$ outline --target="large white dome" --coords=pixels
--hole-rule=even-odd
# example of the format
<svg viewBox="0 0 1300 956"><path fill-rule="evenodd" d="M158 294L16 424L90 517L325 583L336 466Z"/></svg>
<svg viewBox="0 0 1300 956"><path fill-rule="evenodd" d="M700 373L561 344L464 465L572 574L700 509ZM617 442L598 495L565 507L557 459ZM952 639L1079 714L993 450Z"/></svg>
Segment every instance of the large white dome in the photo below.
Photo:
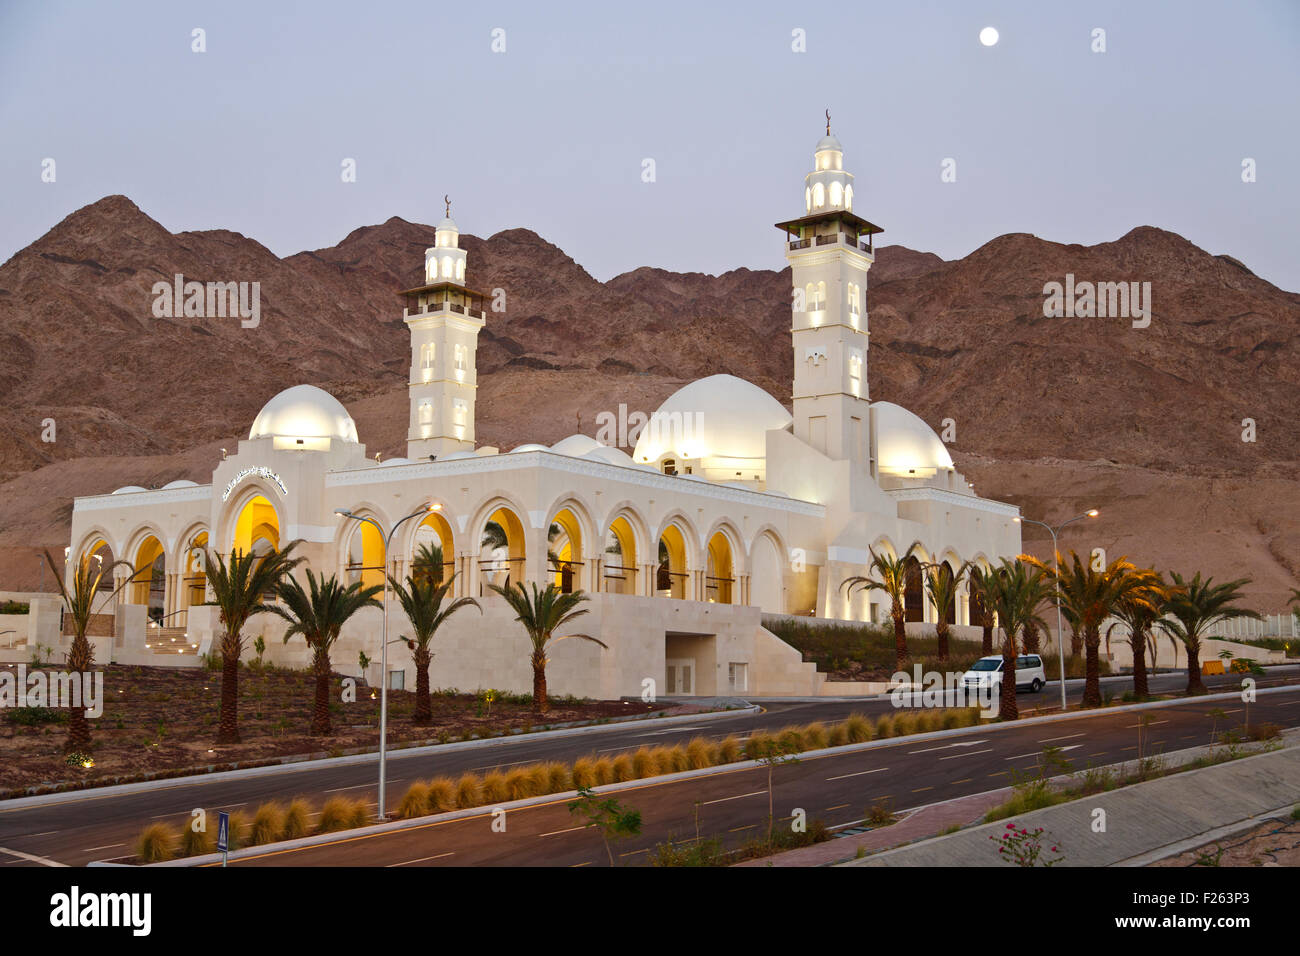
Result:
<svg viewBox="0 0 1300 956"><path fill-rule="evenodd" d="M878 467L882 473L900 476L927 476L938 470L953 468L953 462L945 444L919 416L896 404L885 402L875 402L870 406L875 419Z"/></svg>
<svg viewBox="0 0 1300 956"><path fill-rule="evenodd" d="M356 443L358 439L355 423L343 405L329 393L317 387L303 384L289 388L279 393L265 404L254 420L249 435L250 440L267 437L335 439Z"/></svg>
<svg viewBox="0 0 1300 956"><path fill-rule="evenodd" d="M667 454L689 459L764 459L766 455L766 431L788 427L793 417L778 401L758 386L732 375L718 374L688 384L669 397L658 409L640 435L633 456L637 463L654 463Z"/></svg>

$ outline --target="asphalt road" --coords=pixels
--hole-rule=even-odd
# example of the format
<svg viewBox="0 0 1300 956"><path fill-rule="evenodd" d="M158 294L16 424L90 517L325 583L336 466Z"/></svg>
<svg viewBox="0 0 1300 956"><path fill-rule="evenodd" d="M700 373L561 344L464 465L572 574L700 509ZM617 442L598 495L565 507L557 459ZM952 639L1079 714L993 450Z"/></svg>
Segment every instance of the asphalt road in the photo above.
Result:
<svg viewBox="0 0 1300 956"><path fill-rule="evenodd" d="M136 793L87 792L68 802L30 808L0 808L0 867L61 863L74 866L128 854L142 827L157 820L183 823L195 807L216 810L251 809L268 800L306 796L316 802L336 794L376 801L376 760L363 763L322 767L306 761L260 775L222 780L200 776L169 781ZM732 733L742 738L759 729L776 729L791 723L838 720L855 711L874 715L894 709L888 699L766 703L764 713L728 715L657 728L655 721L639 721L595 733L541 740L528 736L504 739L478 748L418 753L394 751L388 759L388 802L391 809L412 781L545 760L570 760L586 754L619 752L643 746L683 742L695 736L722 737ZM675 815L681 792L698 789L707 802L721 782L742 774L758 790L754 771L732 771L688 786L649 784L633 792L650 803L639 807L649 822L652 807L656 807L654 833L660 841L671 832L694 834L693 797L686 799L686 821ZM837 801L815 800L805 809L833 825L858 819L865 804L861 794L832 812ZM514 857L520 848L512 840L493 843L475 853L488 852L488 857L461 858L457 863L546 863L546 856ZM563 805L557 808L519 811L519 828L529 826L534 819L545 820L537 834L575 826ZM1060 696L1051 683L1041 694L1020 694L1021 709L1053 706ZM754 827L754 796L721 795L751 818L733 825ZM1185 685L1185 675L1171 672L1152 679L1153 691L1176 690ZM1260 687L1296 677L1298 668L1272 669ZM1105 680L1103 691L1120 696L1131 684L1126 678ZM796 783L809 761L777 771ZM1207 678L1210 688L1236 686L1239 677ZM950 774L929 786L965 785L961 774ZM956 762L934 757L936 772L953 768ZM1066 682L1072 700L1081 694L1082 681ZM1300 717L1276 720L1291 727ZM1199 744L1207 741L1210 727L1205 725ZM1092 717L1069 726L1091 726ZM512 812L509 833L525 832L515 827ZM997 784L984 780L974 792ZM363 864L363 858L334 861ZM1291 713L1283 706L1279 717ZM766 797L760 810L766 815Z"/></svg>

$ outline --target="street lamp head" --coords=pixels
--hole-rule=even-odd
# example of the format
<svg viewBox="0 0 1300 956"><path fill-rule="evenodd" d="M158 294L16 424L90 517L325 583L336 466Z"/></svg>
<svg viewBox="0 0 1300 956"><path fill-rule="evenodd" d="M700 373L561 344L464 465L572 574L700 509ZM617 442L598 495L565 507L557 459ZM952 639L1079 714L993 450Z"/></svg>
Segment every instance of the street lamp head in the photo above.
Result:
<svg viewBox="0 0 1300 956"><path fill-rule="evenodd" d="M1099 515L1099 511L1096 509L1092 509L1085 513L1090 517L1095 517Z"/></svg>
<svg viewBox="0 0 1300 956"><path fill-rule="evenodd" d="M440 511L442 507L441 502L430 502L427 507L427 511L432 512Z"/></svg>
<svg viewBox="0 0 1300 956"><path fill-rule="evenodd" d="M1016 523L1021 523L1022 521L1021 517L1019 515L1012 517L1012 521Z"/></svg>

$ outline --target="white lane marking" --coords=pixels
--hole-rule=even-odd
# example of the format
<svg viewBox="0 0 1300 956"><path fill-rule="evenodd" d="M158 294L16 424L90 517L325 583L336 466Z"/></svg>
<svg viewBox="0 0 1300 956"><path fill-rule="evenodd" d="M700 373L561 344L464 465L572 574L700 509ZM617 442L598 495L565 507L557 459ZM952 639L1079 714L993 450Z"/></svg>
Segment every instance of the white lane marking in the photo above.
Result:
<svg viewBox="0 0 1300 956"><path fill-rule="evenodd" d="M706 801L701 804L705 806L737 799L741 799L758 795L767 794L766 789L754 792Z"/></svg>
<svg viewBox="0 0 1300 956"><path fill-rule="evenodd" d="M931 752L946 749L961 747L968 747L987 742L987 740L976 740L970 741L956 742L937 747L929 748L908 752L909 755Z"/></svg>
<svg viewBox="0 0 1300 956"><path fill-rule="evenodd" d="M117 843L119 844L114 844L90 848L83 851L88 853L106 849L114 848L127 845L124 843Z"/></svg>
<svg viewBox="0 0 1300 956"><path fill-rule="evenodd" d="M993 752L994 748L988 748L982 750L965 752L945 757L939 758L941 760L957 759L963 757Z"/></svg>
<svg viewBox="0 0 1300 956"><path fill-rule="evenodd" d="M1069 739L1085 735L1084 731L1079 733L1051 738L1044 739L1037 741L1040 743L1045 743Z"/></svg>
<svg viewBox="0 0 1300 956"><path fill-rule="evenodd" d="M830 781L875 773L884 771L890 769L886 767L887 768L879 768L853 773L834 776L826 778L827 781Z"/></svg>
<svg viewBox="0 0 1300 956"><path fill-rule="evenodd" d="M1141 723L1132 725L1125 725L1129 729L1145 726L1151 726L1168 723L1168 720L1162 720L1160 721L1150 721L1144 724Z"/></svg>
<svg viewBox="0 0 1300 956"><path fill-rule="evenodd" d="M61 863L47 858L3 847L0 847L0 853L4 853L27 861L41 864L50 867L67 867L68 864Z"/></svg>
<svg viewBox="0 0 1300 956"><path fill-rule="evenodd" d="M553 831L545 833L539 834L540 837L545 837L553 835L557 835L587 829L586 825Z"/></svg>
<svg viewBox="0 0 1300 956"><path fill-rule="evenodd" d="M219 810L224 809L229 809L243 806L247 805L247 801L228 805L219 806L215 808Z"/></svg>
<svg viewBox="0 0 1300 956"><path fill-rule="evenodd" d="M325 793L341 792L356 789L367 788L377 786L371 782L347 787L334 788L323 791ZM403 782L408 778L387 779L386 784Z"/></svg>
<svg viewBox="0 0 1300 956"><path fill-rule="evenodd" d="M700 725L694 726L676 727L638 735L634 735L635 738L658 736L668 734L697 729L702 729Z"/></svg>
<svg viewBox="0 0 1300 956"><path fill-rule="evenodd" d="M1005 758L1007 760L1013 760L1022 759L1026 757L1037 757L1042 754L1037 753L1030 753L1028 754L1013 756ZM1080 747L1083 745L1072 745L1060 748L1057 749L1061 752L1066 752Z"/></svg>
<svg viewBox="0 0 1300 956"><path fill-rule="evenodd" d="M388 868L408 865L442 858L454 855L454 851L450 851L445 853L439 854L432 856L387 865Z"/></svg>

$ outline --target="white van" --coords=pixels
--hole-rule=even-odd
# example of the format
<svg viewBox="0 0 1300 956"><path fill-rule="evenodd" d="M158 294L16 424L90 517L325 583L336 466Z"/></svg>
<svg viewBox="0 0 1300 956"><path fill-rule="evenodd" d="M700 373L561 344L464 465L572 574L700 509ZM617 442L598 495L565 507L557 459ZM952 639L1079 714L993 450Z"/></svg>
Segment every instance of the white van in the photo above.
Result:
<svg viewBox="0 0 1300 956"><path fill-rule="evenodd" d="M999 692L1002 679L1003 658L1001 654L979 658L962 676L962 686L972 688L990 684ZM1045 670L1041 657L1037 654L1024 654L1017 657L1015 674L1018 690L1027 689L1035 693L1042 690L1046 682Z"/></svg>

